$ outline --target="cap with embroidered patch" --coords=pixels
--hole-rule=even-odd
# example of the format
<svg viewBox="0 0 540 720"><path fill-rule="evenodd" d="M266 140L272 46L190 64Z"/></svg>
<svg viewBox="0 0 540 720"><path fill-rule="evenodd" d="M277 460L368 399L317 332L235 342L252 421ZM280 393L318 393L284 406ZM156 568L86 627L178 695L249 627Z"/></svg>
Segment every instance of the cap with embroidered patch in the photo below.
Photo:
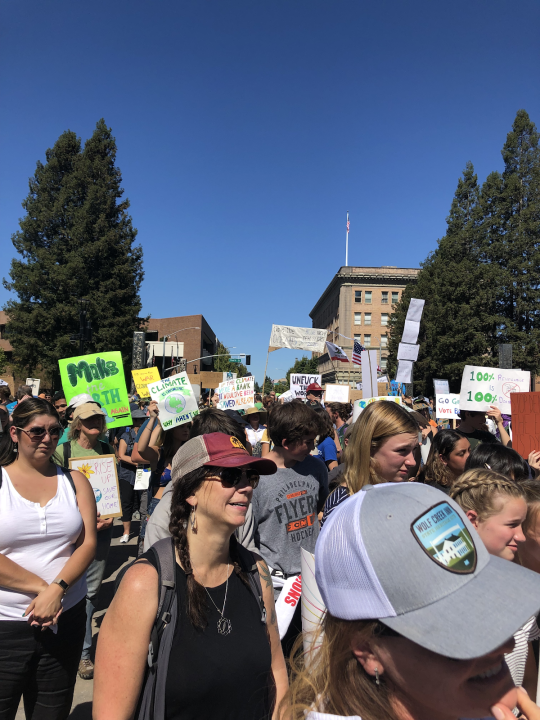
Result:
<svg viewBox="0 0 540 720"><path fill-rule="evenodd" d="M178 450L173 459L171 472L172 480L176 481L190 472L205 465L219 467L239 467L250 465L261 475L275 474L277 468L276 464L271 460L251 456L238 438L222 433L217 432L202 435L192 438L188 441Z"/></svg>
<svg viewBox="0 0 540 720"><path fill-rule="evenodd" d="M437 489L418 483L389 483L363 488L336 508L325 523L316 545L316 580L327 609L333 616L347 620L378 620L399 634L433 652L455 659L469 659L482 656L501 646L540 609L540 575L499 557L490 555L460 506Z"/></svg>

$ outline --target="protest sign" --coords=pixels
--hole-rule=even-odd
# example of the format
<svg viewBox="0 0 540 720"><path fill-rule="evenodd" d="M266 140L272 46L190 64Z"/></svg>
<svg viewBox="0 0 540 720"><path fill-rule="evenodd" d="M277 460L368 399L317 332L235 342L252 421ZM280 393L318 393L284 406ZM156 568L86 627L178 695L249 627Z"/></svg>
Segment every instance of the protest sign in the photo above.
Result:
<svg viewBox="0 0 540 720"><path fill-rule="evenodd" d="M227 371L222 373L222 381L220 382L226 382L231 380L235 380L237 377L237 373L235 373Z"/></svg>
<svg viewBox="0 0 540 720"><path fill-rule="evenodd" d="M402 360L417 361L420 347L419 345L412 345L404 342L400 342L398 348L397 360Z"/></svg>
<svg viewBox="0 0 540 720"><path fill-rule="evenodd" d="M530 388L530 372L526 371L465 365L463 372L460 396L460 410L483 411L489 410L491 405L498 407L503 414L511 414L511 394L518 392L528 392Z"/></svg>
<svg viewBox="0 0 540 720"><path fill-rule="evenodd" d="M111 351L59 360L59 365L61 380L67 404L74 396L85 393L90 394L95 401L99 403L106 414L106 420L107 428L123 427L132 424L121 353L117 351Z"/></svg>
<svg viewBox="0 0 540 720"><path fill-rule="evenodd" d="M396 375L396 381L400 383L408 384L412 382L413 364L413 360L399 360Z"/></svg>
<svg viewBox="0 0 540 720"><path fill-rule="evenodd" d="M377 388L377 369L378 365L377 358L377 350L361 350L362 383L363 393L364 398L375 397L378 395Z"/></svg>
<svg viewBox="0 0 540 720"><path fill-rule="evenodd" d="M290 374L290 388L296 398L306 399L306 388L313 383L317 383L320 387L322 378L320 374Z"/></svg>
<svg viewBox="0 0 540 720"><path fill-rule="evenodd" d="M287 390L286 392L282 393L279 397L280 402L286 403L291 401L293 400L295 396L292 390Z"/></svg>
<svg viewBox="0 0 540 720"><path fill-rule="evenodd" d="M460 407L459 402L460 398L460 394L436 394L436 418L453 419L460 419L459 411Z"/></svg>
<svg viewBox="0 0 540 720"><path fill-rule="evenodd" d="M449 387L449 381L442 379L433 379L434 388L435 394L450 394Z"/></svg>
<svg viewBox="0 0 540 720"><path fill-rule="evenodd" d="M400 405L402 404L401 397L395 396L381 396L379 397L374 397L356 400L353 404L353 422L355 422L358 418L367 405L379 401L385 401L394 402Z"/></svg>
<svg viewBox="0 0 540 720"><path fill-rule="evenodd" d="M314 352L325 353L325 344L328 333L326 329L293 327L289 326L273 325L269 343L269 350L272 351L281 348L301 349Z"/></svg>
<svg viewBox="0 0 540 720"><path fill-rule="evenodd" d="M145 368L132 370L132 374L138 395L142 398L150 398L150 394L147 387L148 384L158 382L160 379L160 375L157 367L153 367L149 368Z"/></svg>
<svg viewBox="0 0 540 720"><path fill-rule="evenodd" d="M525 459L527 459L531 451L540 450L540 392L524 392L520 393L513 393L511 397L512 413L512 447Z"/></svg>
<svg viewBox="0 0 540 720"><path fill-rule="evenodd" d="M116 518L122 516L122 511L118 481L115 455L109 454L108 455L90 456L69 459L69 469L77 470L84 474L90 483L94 492L98 511L102 519L109 518Z"/></svg>
<svg viewBox="0 0 540 720"><path fill-rule="evenodd" d="M325 389L325 402L328 403L332 402L347 403L349 402L349 392L350 388L348 385L332 384L326 384Z"/></svg>
<svg viewBox="0 0 540 720"><path fill-rule="evenodd" d="M378 379L378 383L389 383L389 380L387 375L383 375L385 376L380 376Z"/></svg>
<svg viewBox="0 0 540 720"><path fill-rule="evenodd" d="M26 378L26 385L32 387L32 393L34 397L37 397L39 394L40 383L40 379L32 378Z"/></svg>
<svg viewBox="0 0 540 720"><path fill-rule="evenodd" d="M219 397L218 409L224 410L229 409L237 410L241 409L245 410L249 408L255 407L254 379L252 375L247 377L239 378L222 383L217 390Z"/></svg>
<svg viewBox="0 0 540 720"><path fill-rule="evenodd" d="M312 649L316 650L318 646L312 648L313 642L317 639L320 628L320 624L326 612L326 607L320 593L315 576L315 555L306 550L301 547L301 576L302 580L301 599L301 611L304 658L307 666L312 658L309 653Z"/></svg>
<svg viewBox="0 0 540 720"><path fill-rule="evenodd" d="M409 306L406 317L406 321L415 321L420 322L422 316L425 303L425 300L421 299L411 298Z"/></svg>
<svg viewBox="0 0 540 720"><path fill-rule="evenodd" d="M177 426L191 421L199 412L197 402L186 372L182 372L169 378L161 380L148 386L152 399L158 402L159 416L163 430L169 430Z"/></svg>
<svg viewBox="0 0 540 720"><path fill-rule="evenodd" d="M405 323L402 338L402 342L410 344L416 344L419 334L420 322L416 321L406 320Z"/></svg>

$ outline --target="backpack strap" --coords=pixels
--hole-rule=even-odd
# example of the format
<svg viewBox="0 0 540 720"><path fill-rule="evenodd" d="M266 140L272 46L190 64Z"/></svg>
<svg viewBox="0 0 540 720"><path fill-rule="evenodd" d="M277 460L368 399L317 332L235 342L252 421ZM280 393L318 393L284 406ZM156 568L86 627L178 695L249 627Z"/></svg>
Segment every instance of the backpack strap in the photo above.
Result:
<svg viewBox="0 0 540 720"><path fill-rule="evenodd" d="M236 544L236 551L241 568L247 575L250 587L259 607L261 615L261 622L265 624L267 617L263 597L262 587L257 563L252 552L247 549L237 541L233 534L231 541Z"/></svg>
<svg viewBox="0 0 540 720"><path fill-rule="evenodd" d="M150 668L157 662L160 642L165 628L171 621L171 609L176 597L176 561L173 538L168 537L160 540L153 544L150 549L154 554L157 561L159 592L158 608L155 621L151 633L148 655L148 664Z"/></svg>
<svg viewBox="0 0 540 720"><path fill-rule="evenodd" d="M110 454L110 450L109 445L107 442L101 440L99 441L101 446L102 452L103 455Z"/></svg>
<svg viewBox="0 0 540 720"><path fill-rule="evenodd" d="M72 475L71 470L66 467L62 467L61 469L67 478L70 484L75 495L77 494L77 492L75 484Z"/></svg>
<svg viewBox="0 0 540 720"><path fill-rule="evenodd" d="M64 466L67 467L69 466L69 460L71 456L71 443L72 442L68 441L63 443L63 456Z"/></svg>

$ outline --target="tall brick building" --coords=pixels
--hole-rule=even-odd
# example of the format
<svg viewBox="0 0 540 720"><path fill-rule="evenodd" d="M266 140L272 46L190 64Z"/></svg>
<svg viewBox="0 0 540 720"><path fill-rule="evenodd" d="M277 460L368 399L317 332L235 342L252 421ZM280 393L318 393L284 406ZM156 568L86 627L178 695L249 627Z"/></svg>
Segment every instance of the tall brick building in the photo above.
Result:
<svg viewBox="0 0 540 720"><path fill-rule="evenodd" d="M359 267L343 266L334 277L315 305L310 314L313 327L327 330L327 340L341 346L350 358L352 353L353 339L357 339L367 349L376 349L380 366L382 371L386 369L388 340L387 329L390 316L406 285L416 280L419 270L414 268L398 268L393 266L371 267ZM330 360L326 353L319 357L319 372L323 375L322 382L347 382L349 374L349 364ZM351 365L351 381L357 382L361 380L360 368L356 365Z"/></svg>
<svg viewBox="0 0 540 720"><path fill-rule="evenodd" d="M147 353L155 358L155 364L161 369L163 353L163 336L170 335L165 344L165 368L171 367L171 359L181 357L188 361L188 370L190 374L205 371L211 371L213 367L211 359L201 361L197 359L207 355L214 355L217 351L217 337L205 319L202 315L187 316L164 318L151 318L148 323L148 329L146 334L147 348Z"/></svg>

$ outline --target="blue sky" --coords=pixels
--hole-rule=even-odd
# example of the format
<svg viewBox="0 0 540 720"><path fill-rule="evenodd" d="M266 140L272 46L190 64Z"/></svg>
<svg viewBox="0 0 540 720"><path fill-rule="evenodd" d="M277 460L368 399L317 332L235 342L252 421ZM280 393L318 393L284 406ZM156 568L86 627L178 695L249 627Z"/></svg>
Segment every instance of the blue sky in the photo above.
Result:
<svg viewBox="0 0 540 720"><path fill-rule="evenodd" d="M525 108L540 125L540 100L538 89L540 6L536 0L455 2L330 0L154 0L95 0L91 3L13 1L3 4L0 50L0 276L6 276L14 251L11 241L36 163L64 130L71 129L85 140L103 116L118 141L118 163L144 255L143 311L155 317L202 313L225 344L252 355L252 370L261 382L271 323L310 326L309 312L344 260L346 211L351 212L350 264L418 266L442 235L457 180L467 161L472 160L482 182L491 170L502 169L500 151L518 109ZM269 376L281 377L299 354L283 350L270 354ZM0 306L9 298L0 287Z"/></svg>

